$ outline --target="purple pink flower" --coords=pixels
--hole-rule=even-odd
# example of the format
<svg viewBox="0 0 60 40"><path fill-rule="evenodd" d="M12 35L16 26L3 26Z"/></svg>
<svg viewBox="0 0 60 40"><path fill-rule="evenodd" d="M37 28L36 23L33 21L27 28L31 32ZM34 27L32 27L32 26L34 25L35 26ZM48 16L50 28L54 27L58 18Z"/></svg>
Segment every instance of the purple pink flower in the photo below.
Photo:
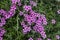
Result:
<svg viewBox="0 0 60 40"><path fill-rule="evenodd" d="M47 40L51 40L49 37Z"/></svg>
<svg viewBox="0 0 60 40"><path fill-rule="evenodd" d="M23 12L21 10L19 14L21 17L23 14Z"/></svg>
<svg viewBox="0 0 60 40"><path fill-rule="evenodd" d="M42 40L42 38L37 38L37 40Z"/></svg>
<svg viewBox="0 0 60 40"><path fill-rule="evenodd" d="M24 29L23 30L24 33L30 32L31 28L30 28L27 26L30 25L31 27L32 23L36 23L35 26L32 27L33 29L34 30L39 33L40 33L43 38L45 39L47 37L45 31L44 30L44 26L42 25L47 25L47 19L46 21L45 15L42 15L33 11L34 10L30 10L29 14L30 13L29 15L28 13L23 15L24 17L24 22L25 20L28 24L28 25L24 25L26 24L23 22L20 24L22 25ZM44 24L45 22L46 24ZM27 32L27 30L28 30L28 31Z"/></svg>
<svg viewBox="0 0 60 40"><path fill-rule="evenodd" d="M30 0L30 5L35 6L37 6L37 3L33 1Z"/></svg>
<svg viewBox="0 0 60 40"><path fill-rule="evenodd" d="M19 1L21 0L11 0L13 5L14 4L21 2Z"/></svg>
<svg viewBox="0 0 60 40"><path fill-rule="evenodd" d="M23 6L24 10L28 11L32 9L33 8L29 5L25 5Z"/></svg>
<svg viewBox="0 0 60 40"><path fill-rule="evenodd" d="M60 10L58 10L57 13L60 14Z"/></svg>
<svg viewBox="0 0 60 40"><path fill-rule="evenodd" d="M23 25L24 30L23 28L23 34L26 34L31 31L31 28L26 25Z"/></svg>
<svg viewBox="0 0 60 40"><path fill-rule="evenodd" d="M6 31L4 30L6 29L0 28L0 37L3 36Z"/></svg>
<svg viewBox="0 0 60 40"><path fill-rule="evenodd" d="M56 39L60 39L60 36L58 35L56 35Z"/></svg>
<svg viewBox="0 0 60 40"><path fill-rule="evenodd" d="M0 40L3 40L3 37L0 37Z"/></svg>
<svg viewBox="0 0 60 40"><path fill-rule="evenodd" d="M5 18L0 18L0 27L1 27L6 24Z"/></svg>
<svg viewBox="0 0 60 40"><path fill-rule="evenodd" d="M28 40L32 40L34 39L30 37Z"/></svg>
<svg viewBox="0 0 60 40"><path fill-rule="evenodd" d="M53 25L54 24L56 23L56 20L54 19L51 20Z"/></svg>

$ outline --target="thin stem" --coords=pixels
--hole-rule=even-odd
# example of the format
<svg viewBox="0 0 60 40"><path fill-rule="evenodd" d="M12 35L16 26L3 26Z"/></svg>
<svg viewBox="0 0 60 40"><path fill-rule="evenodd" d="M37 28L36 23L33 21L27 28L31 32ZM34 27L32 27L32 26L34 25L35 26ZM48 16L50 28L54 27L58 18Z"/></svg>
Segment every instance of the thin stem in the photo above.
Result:
<svg viewBox="0 0 60 40"><path fill-rule="evenodd" d="M19 19L17 14L17 32L19 27L18 21Z"/></svg>
<svg viewBox="0 0 60 40"><path fill-rule="evenodd" d="M19 17L18 16L20 15L17 15L17 24L16 28L17 34L17 38L14 40L18 39L19 33L18 35L19 24L18 19L19 21Z"/></svg>

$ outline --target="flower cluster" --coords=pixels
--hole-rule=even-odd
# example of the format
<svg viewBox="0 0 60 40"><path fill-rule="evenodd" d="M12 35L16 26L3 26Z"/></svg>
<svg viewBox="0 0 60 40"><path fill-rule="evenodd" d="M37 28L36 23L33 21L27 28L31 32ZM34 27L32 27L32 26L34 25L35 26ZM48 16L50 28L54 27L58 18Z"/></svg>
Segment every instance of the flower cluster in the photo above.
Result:
<svg viewBox="0 0 60 40"><path fill-rule="evenodd" d="M3 40L3 37L2 37L6 31L4 30L6 29L0 28L0 40Z"/></svg>
<svg viewBox="0 0 60 40"><path fill-rule="evenodd" d="M16 8L16 5L14 4L12 4L10 10L8 12L2 9L0 11L0 17L1 15L0 20L0 27L1 27L6 24L6 21L5 20L13 16L15 12Z"/></svg>
<svg viewBox="0 0 60 40"><path fill-rule="evenodd" d="M7 12L2 9L0 11L0 26L1 28L4 24L5 26L6 21L5 20L5 15L3 15Z"/></svg>
<svg viewBox="0 0 60 40"><path fill-rule="evenodd" d="M15 14L16 6L14 3L12 6L11 4L11 7L9 11L8 12L8 16L7 14L8 18L9 18L13 16Z"/></svg>
<svg viewBox="0 0 60 40"><path fill-rule="evenodd" d="M4 18L0 18L1 22L0 20L0 26L1 28L4 24L5 25L6 22Z"/></svg>
<svg viewBox="0 0 60 40"><path fill-rule="evenodd" d="M6 24L6 20L13 16L15 13L16 8L16 4L14 4L14 2L17 3L15 1L17 0L12 0L12 4L9 11L8 12L2 9L0 9L0 40L4 40L3 39L2 37L5 32L5 31L2 26L4 26ZM18 2L19 2L19 1L18 0Z"/></svg>
<svg viewBox="0 0 60 40"><path fill-rule="evenodd" d="M32 6L36 6L38 4L35 2L34 1L30 0L30 5L26 5L26 4L23 7L24 8L24 12L21 11L19 13L20 16L23 16L25 18L22 20L21 25L22 25L23 29L22 31L23 31L23 34L26 34L32 30L33 30L41 35L42 38L37 38L37 40L42 40L42 38L44 39L47 38L44 28L45 25L47 25L47 20L44 14L37 13L36 12L32 10ZM21 4L20 2L21 0L11 0L12 4L9 11L8 12L2 9L0 10L0 40L3 40L3 37L2 37L6 31L1 27L4 26L6 24L6 20L9 19L10 17L14 16L15 13L15 11L17 8L16 8L16 4L18 4L20 6ZM56 23L56 20L54 19L51 20L52 21L52 24L55 24ZM56 37L57 39L60 39L60 36L59 35L56 35ZM33 40L33 38L31 37L28 40ZM60 14L60 10L57 11L59 15ZM52 40L48 38L47 40ZM26 12L24 13L24 12Z"/></svg>
<svg viewBox="0 0 60 40"><path fill-rule="evenodd" d="M23 27L24 28L23 31L24 34L27 34L27 32L30 32L31 28L26 25L25 24L23 20L21 23L21 24Z"/></svg>
<svg viewBox="0 0 60 40"><path fill-rule="evenodd" d="M21 17L21 14L22 14L23 17L24 15L24 21L21 22L21 24L23 27L23 33L26 34L28 34L26 33L31 31L31 29L32 29L41 34L41 35L45 40L46 36L44 29L44 25L47 25L47 21L45 17L45 15L38 13L37 13L34 11L33 11L31 6L26 5L23 7L24 9L27 13L25 14L21 13L19 13ZM31 26L32 26L32 27L31 28Z"/></svg>

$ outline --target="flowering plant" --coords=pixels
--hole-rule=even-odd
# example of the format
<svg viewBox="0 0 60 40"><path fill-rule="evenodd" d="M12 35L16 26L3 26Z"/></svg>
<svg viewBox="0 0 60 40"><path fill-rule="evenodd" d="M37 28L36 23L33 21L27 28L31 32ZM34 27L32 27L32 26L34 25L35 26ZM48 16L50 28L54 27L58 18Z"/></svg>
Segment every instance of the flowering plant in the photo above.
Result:
<svg viewBox="0 0 60 40"><path fill-rule="evenodd" d="M59 5L60 2L56 1L57 0L53 0L47 1L49 0L1 0L0 3L0 40L60 40L60 3Z"/></svg>

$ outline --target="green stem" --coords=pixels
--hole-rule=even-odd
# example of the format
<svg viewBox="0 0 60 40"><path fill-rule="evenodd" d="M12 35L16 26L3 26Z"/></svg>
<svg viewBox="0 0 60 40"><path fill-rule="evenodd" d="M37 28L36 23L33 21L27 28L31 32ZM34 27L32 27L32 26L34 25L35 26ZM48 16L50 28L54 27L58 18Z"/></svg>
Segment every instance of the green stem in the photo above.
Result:
<svg viewBox="0 0 60 40"><path fill-rule="evenodd" d="M18 20L19 20L18 15L17 14L17 33L19 28Z"/></svg>

